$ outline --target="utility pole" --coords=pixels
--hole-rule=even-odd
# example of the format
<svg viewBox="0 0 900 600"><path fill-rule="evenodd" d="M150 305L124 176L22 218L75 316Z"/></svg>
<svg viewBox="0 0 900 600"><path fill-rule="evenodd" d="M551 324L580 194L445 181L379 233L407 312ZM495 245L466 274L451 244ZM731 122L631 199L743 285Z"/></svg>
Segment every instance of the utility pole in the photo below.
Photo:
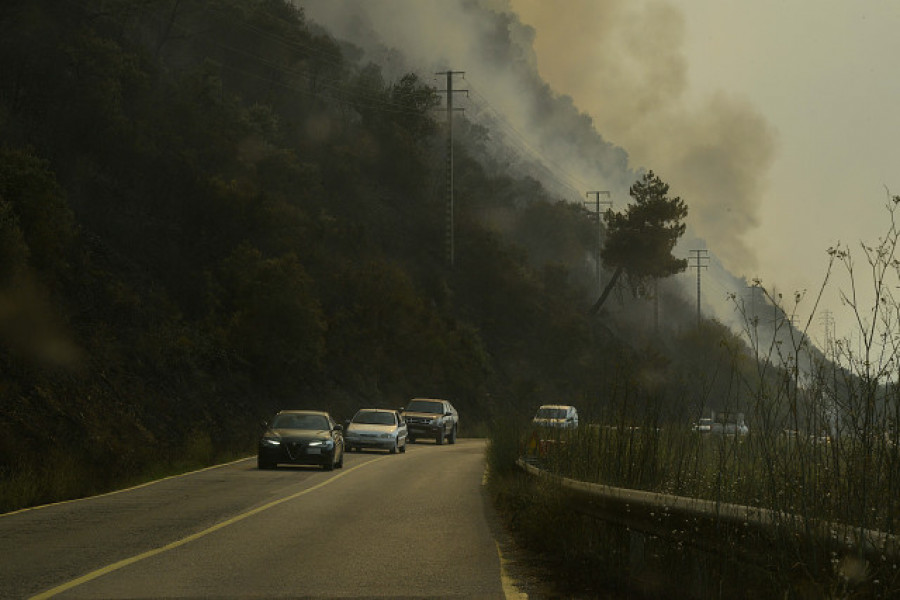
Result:
<svg viewBox="0 0 900 600"><path fill-rule="evenodd" d="M750 294L750 310L744 317L747 323L748 331L750 335L750 339L758 360L759 331L758 333L759 321L756 308L756 298L759 288L757 284L746 286Z"/></svg>
<svg viewBox="0 0 900 600"><path fill-rule="evenodd" d="M833 357L833 344L835 321L831 310L824 310L820 319L823 325L825 334L825 349L826 353L829 357Z"/></svg>
<svg viewBox="0 0 900 600"><path fill-rule="evenodd" d="M691 258L697 262L689 268L697 268L697 322L699 327L701 323L701 270L708 268L708 265L702 263L702 261L708 261L709 258L707 249L699 249L689 251L695 255Z"/></svg>
<svg viewBox="0 0 900 600"><path fill-rule="evenodd" d="M594 201L584 201L584 205L595 205L592 214L596 215L598 226L598 236L595 256L596 276L598 287L598 294L602 294L603 288L601 278L601 260L600 256L602 243L602 230L601 205L608 205L611 209L613 204L609 191L588 191L585 196L589 198L594 195ZM608 199L601 202L600 195L605 195Z"/></svg>
<svg viewBox="0 0 900 600"><path fill-rule="evenodd" d="M455 265L455 241L453 171L453 112L460 109L453 109L453 93L465 93L468 97L468 90L453 90L453 75L464 75L465 71L449 71L439 72L435 75L446 75L446 90L438 90L447 94L446 108L447 114L447 202L446 206L447 224L447 241L448 263L451 268Z"/></svg>

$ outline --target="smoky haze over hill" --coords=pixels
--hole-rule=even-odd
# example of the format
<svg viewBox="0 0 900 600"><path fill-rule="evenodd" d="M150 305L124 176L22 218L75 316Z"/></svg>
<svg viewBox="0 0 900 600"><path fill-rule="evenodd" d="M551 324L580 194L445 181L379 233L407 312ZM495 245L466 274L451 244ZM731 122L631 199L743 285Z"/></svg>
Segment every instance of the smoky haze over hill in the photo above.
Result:
<svg viewBox="0 0 900 600"><path fill-rule="evenodd" d="M664 3L610 1L571 2L564 11L554 4L527 0L421 1L296 0L312 23L319 23L334 35L362 49L361 62L377 62L389 77L413 70L442 90L446 81L435 73L451 69L466 72L454 82L456 89L469 89L468 99L456 93L455 106L464 107L467 118L489 129L485 152L495 166L537 178L553 195L580 204L589 190L609 190L616 209L629 202L628 188L647 167L660 174L689 205L688 230L675 252L686 257L691 249L706 248L717 258L707 275L714 279L703 300L704 311L735 327L740 326L733 303L727 300L728 293L745 294L746 280L731 273L752 272L757 260L743 236L758 223L758 198L775 149L774 135L766 122L747 105L724 94L707 99L702 110L690 110L685 103L687 65L681 53L684 24L677 9ZM685 274L674 277L687 299L695 301L695 281Z"/></svg>
<svg viewBox="0 0 900 600"><path fill-rule="evenodd" d="M578 201L586 185L592 189L608 189L622 199L636 176L624 150L607 140L593 127L591 117L577 110L571 98L559 95L539 76L533 46L534 30L519 21L506 2L432 2L385 1L373 2L304 0L295 3L303 8L310 21L322 25L330 33L363 50L362 63L370 61L380 66L389 80L412 70L441 90L445 88L445 77L435 74L451 69L466 72L455 84L457 88L469 90L468 99L457 95L456 106L465 108L466 117L478 123L491 126L490 134L494 152L505 153L508 164L515 166L523 160L544 160L550 172L540 179L548 188L572 201Z"/></svg>

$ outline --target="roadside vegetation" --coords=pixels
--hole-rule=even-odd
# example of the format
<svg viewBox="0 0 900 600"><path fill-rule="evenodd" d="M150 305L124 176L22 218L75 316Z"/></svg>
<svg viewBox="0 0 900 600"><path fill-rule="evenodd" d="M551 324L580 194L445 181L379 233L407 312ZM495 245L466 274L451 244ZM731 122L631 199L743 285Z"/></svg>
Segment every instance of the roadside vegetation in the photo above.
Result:
<svg viewBox="0 0 900 600"><path fill-rule="evenodd" d="M726 376L734 393L723 397L718 409L744 413L751 428L743 435L698 432L688 419L671 421L662 409L667 403L664 393L655 395L638 381L630 382L630 392L621 393L651 409L631 414L624 402L572 431L541 432L545 444L535 449L532 430L521 420L519 428L495 429L489 451L495 498L523 543L557 564L574 583L574 593L607 587L643 590L653 597L670 594L633 575L634 565L628 560L629 540L611 525L574 513L554 485L524 475L512 458L531 460L551 472L577 480L772 510L799 528L798 535L781 537L762 566L722 555L697 558L690 544L658 542L656 556L668 556L657 568L686 561L696 575L685 582L695 597L757 597L761 594L798 598L885 598L900 595L900 522L900 452L897 427L900 414L898 332L900 305L892 293L899 275L897 215L900 197L892 197L887 204L887 230L874 244L830 249L823 292L838 271L846 276L845 306L859 326L855 340L830 338L823 353L812 346L805 331L794 331L785 326L773 336L761 331L759 317L740 304L746 327L742 345L723 334L722 343L735 358ZM858 543L839 553L810 533L823 525L834 541L848 534L874 544L881 533L894 537L880 557L866 560ZM800 312L803 296L795 295L792 306L781 306L781 298L767 296L772 306L780 306L786 323ZM709 579L707 589L695 589L698 572ZM698 561L717 564L716 581L710 566L698 570ZM815 299L806 326L815 321ZM866 297L878 299L867 307L862 299ZM733 539L735 550L743 541Z"/></svg>

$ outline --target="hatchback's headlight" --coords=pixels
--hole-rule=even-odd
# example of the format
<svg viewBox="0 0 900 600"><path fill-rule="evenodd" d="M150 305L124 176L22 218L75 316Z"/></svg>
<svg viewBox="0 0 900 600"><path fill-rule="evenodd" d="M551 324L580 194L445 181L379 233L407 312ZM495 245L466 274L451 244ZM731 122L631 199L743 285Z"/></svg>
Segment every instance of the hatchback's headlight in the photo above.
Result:
<svg viewBox="0 0 900 600"><path fill-rule="evenodd" d="M327 448L329 449L333 447L333 440L320 440L318 441L314 441L309 444L310 447L316 447Z"/></svg>
<svg viewBox="0 0 900 600"><path fill-rule="evenodd" d="M267 437L262 439L262 443L265 445L270 446L278 446L281 444L281 440L278 438L271 437Z"/></svg>

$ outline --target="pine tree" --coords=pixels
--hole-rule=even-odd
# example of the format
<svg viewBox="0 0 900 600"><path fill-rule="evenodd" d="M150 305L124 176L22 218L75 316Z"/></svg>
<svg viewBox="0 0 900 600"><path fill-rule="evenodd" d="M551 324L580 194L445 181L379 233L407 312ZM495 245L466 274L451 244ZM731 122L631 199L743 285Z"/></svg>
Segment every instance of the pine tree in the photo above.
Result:
<svg viewBox="0 0 900 600"><path fill-rule="evenodd" d="M607 236L600 255L605 264L617 269L600 297L590 310L591 314L598 312L621 275L626 275L635 294L644 289L648 280L662 278L684 271L688 260L675 258L671 253L685 229L683 221L689 210L680 197L668 198L669 186L650 170L630 188L629 193L634 202L628 205L623 213L616 213L610 210L605 215L607 227Z"/></svg>

